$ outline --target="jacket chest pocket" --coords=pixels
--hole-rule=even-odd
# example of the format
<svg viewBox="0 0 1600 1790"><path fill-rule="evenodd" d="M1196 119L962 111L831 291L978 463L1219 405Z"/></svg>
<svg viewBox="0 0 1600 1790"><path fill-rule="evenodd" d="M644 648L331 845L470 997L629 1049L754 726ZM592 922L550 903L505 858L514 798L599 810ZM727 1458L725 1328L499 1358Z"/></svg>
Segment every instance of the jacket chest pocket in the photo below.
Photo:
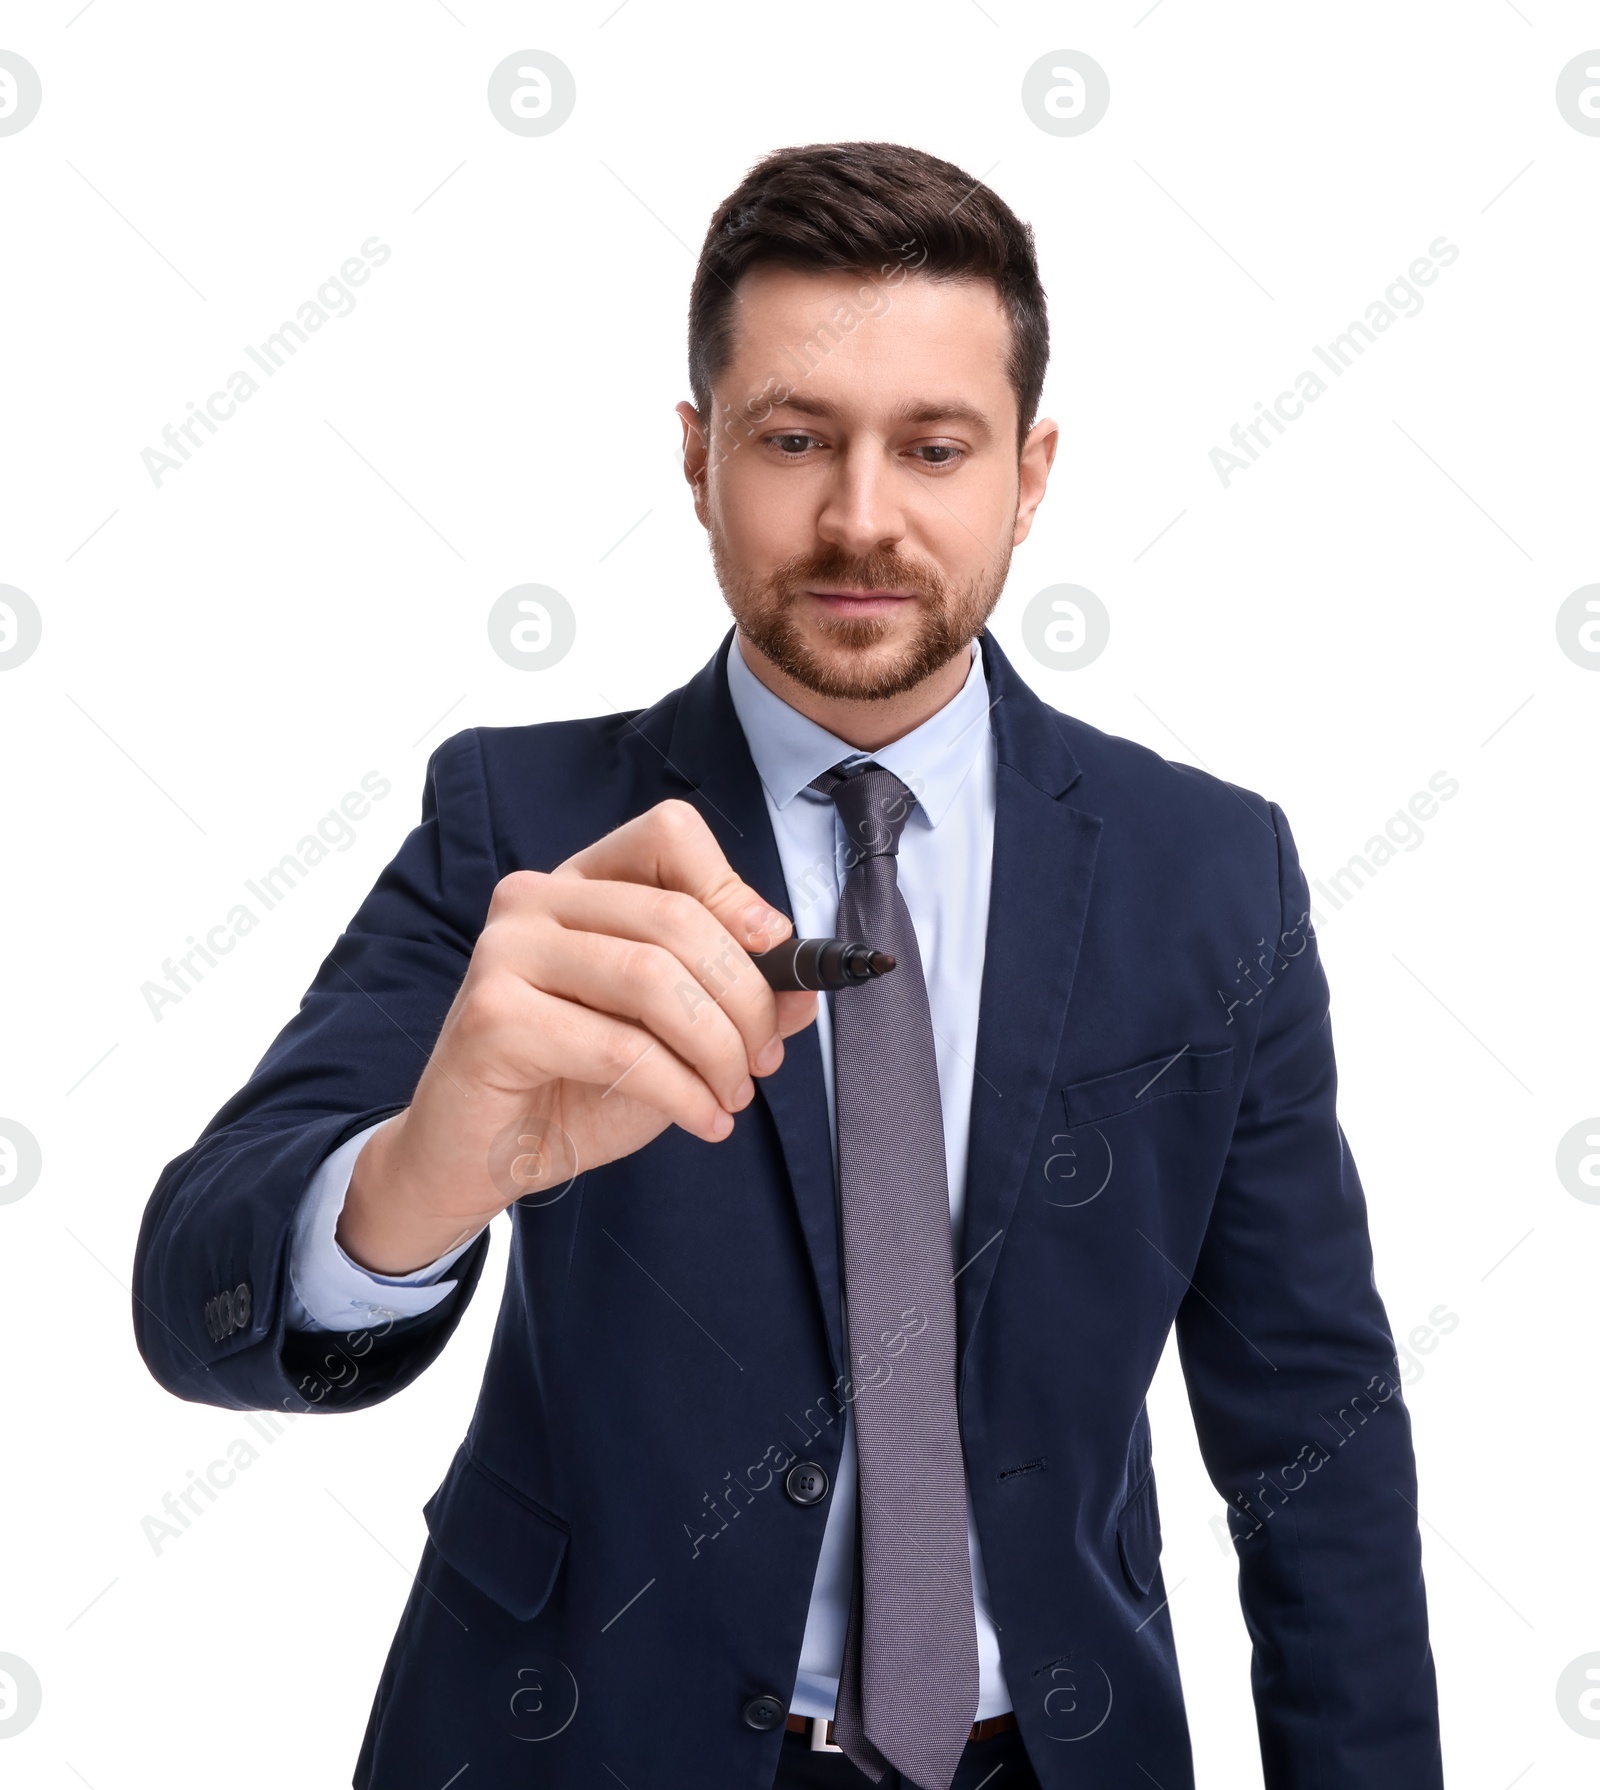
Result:
<svg viewBox="0 0 1600 1790"><path fill-rule="evenodd" d="M1070 1084L1061 1090L1068 1128L1117 1117L1181 1095L1195 1095L1226 1091L1232 1087L1234 1076L1234 1046L1200 1049L1187 1045L1127 1068Z"/></svg>

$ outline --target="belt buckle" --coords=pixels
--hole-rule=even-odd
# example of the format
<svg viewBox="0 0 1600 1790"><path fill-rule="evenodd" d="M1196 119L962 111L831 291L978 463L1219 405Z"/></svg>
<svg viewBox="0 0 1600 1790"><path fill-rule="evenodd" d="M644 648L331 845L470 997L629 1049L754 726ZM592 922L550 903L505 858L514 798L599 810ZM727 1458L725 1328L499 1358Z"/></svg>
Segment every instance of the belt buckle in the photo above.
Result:
<svg viewBox="0 0 1600 1790"><path fill-rule="evenodd" d="M810 1721L810 1751L815 1752L842 1754L844 1749L831 1741L829 1737L833 1724L829 1718L812 1717Z"/></svg>

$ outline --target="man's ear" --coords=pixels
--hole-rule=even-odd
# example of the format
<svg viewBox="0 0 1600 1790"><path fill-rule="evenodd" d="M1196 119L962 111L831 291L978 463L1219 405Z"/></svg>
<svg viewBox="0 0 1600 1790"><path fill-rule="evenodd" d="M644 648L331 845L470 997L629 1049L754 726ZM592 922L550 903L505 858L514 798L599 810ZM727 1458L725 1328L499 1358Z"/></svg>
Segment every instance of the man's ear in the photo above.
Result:
<svg viewBox="0 0 1600 1790"><path fill-rule="evenodd" d="M1018 503L1013 540L1014 547L1026 539L1037 509L1044 496L1049 473L1059 444L1059 427L1053 419L1043 418L1034 424L1024 441L1019 461Z"/></svg>
<svg viewBox="0 0 1600 1790"><path fill-rule="evenodd" d="M702 526L708 527L707 496L708 443L707 433L694 404L686 399L675 406L683 431L682 461L684 473L694 495L695 512Z"/></svg>

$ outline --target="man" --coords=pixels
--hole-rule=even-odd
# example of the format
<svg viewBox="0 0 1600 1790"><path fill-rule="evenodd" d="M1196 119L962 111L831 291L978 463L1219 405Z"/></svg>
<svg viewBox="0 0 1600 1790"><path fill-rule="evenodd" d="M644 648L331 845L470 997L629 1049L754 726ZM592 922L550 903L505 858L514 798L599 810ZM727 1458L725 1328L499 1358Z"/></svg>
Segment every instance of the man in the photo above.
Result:
<svg viewBox="0 0 1600 1790"><path fill-rule="evenodd" d="M422 815L250 1081L160 1178L138 1242L134 1323L151 1371L179 1396L235 1407L358 1410L405 1387L442 1349L480 1275L491 1217L512 1210L509 1276L475 1420L427 1514L430 1537L377 1693L354 1781L359 1790L439 1790L445 1783L656 1786L1187 1787L1194 1783L1160 1553L1145 1393L1174 1322L1207 1470L1230 1508L1267 1783L1275 1790L1431 1790L1442 1782L1409 1434L1355 1169L1337 1121L1328 1000L1292 835L1277 805L1045 707L983 629L1045 489L1058 429L1036 416L1048 341L1031 233L991 191L946 162L891 144L782 150L756 167L713 217L693 287L683 463L736 627L696 677L643 713L456 735L431 758ZM835 993L772 992L750 958L792 933L850 936L896 957L892 972Z"/></svg>

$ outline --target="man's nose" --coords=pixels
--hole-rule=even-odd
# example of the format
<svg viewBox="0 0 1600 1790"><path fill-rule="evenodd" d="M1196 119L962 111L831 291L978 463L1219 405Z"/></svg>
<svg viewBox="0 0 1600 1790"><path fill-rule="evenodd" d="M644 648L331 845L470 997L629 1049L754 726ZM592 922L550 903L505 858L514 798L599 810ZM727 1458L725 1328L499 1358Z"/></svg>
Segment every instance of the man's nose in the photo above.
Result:
<svg viewBox="0 0 1600 1790"><path fill-rule="evenodd" d="M905 492L903 488L906 475L893 462L880 439L868 436L840 454L818 520L818 532L824 540L860 558L887 544L899 543L906 534Z"/></svg>

